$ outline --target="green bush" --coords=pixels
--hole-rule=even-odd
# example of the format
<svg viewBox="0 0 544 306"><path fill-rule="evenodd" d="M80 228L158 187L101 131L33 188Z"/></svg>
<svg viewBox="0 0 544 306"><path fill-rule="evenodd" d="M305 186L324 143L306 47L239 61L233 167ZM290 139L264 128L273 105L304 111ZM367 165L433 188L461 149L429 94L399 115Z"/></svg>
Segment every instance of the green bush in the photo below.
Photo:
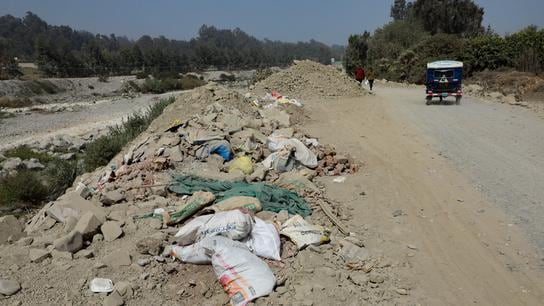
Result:
<svg viewBox="0 0 544 306"><path fill-rule="evenodd" d="M39 204L46 200L48 195L48 189L41 177L39 172L34 172L27 170L20 170L14 175L0 180L0 205L10 207L27 206L28 204L35 205Z"/></svg>
<svg viewBox="0 0 544 306"><path fill-rule="evenodd" d="M68 161L55 158L47 164L46 168L41 172L43 177L46 181L48 193L48 200L54 200L64 193L74 182L78 173L77 160L73 161Z"/></svg>
<svg viewBox="0 0 544 306"><path fill-rule="evenodd" d="M182 77L181 79L177 79L169 78L163 79L147 78L140 87L140 91L144 93L152 93L159 94L164 93L169 91L180 90L186 90L195 88L206 84L205 82L192 77Z"/></svg>
<svg viewBox="0 0 544 306"><path fill-rule="evenodd" d="M5 157L12 158L18 157L22 160L28 160L32 158L36 158L42 163L47 163L53 160L53 157L46 153L36 152L26 145L22 145L20 146L6 150L3 154Z"/></svg>
<svg viewBox="0 0 544 306"><path fill-rule="evenodd" d="M0 107L11 108L27 107L32 105L34 103L28 98L11 98L7 97L3 96L5 97L0 97Z"/></svg>
<svg viewBox="0 0 544 306"><path fill-rule="evenodd" d="M26 86L33 94L38 95L45 94L43 93L50 94L54 94L64 91L49 80L31 80L33 81L28 81L26 82Z"/></svg>
<svg viewBox="0 0 544 306"><path fill-rule="evenodd" d="M181 90L187 90L196 88L202 86L206 84L206 82L202 80L195 77L189 76L187 77L182 77L180 81L181 83Z"/></svg>

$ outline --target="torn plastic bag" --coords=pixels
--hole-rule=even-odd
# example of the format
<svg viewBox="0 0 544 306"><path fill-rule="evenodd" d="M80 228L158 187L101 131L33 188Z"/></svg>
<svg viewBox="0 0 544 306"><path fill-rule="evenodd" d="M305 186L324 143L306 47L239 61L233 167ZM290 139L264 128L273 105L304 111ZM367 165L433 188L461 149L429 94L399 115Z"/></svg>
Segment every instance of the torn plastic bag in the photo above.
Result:
<svg viewBox="0 0 544 306"><path fill-rule="evenodd" d="M215 273L220 283L231 299L231 304L235 306L240 306L245 305L259 297L266 296L272 292L276 283L276 279L273 273L267 264L249 251L239 248L219 245L214 248L212 258L212 265Z"/></svg>
<svg viewBox="0 0 544 306"><path fill-rule="evenodd" d="M286 148L291 151L294 151L294 155L295 159L305 166L311 168L315 168L318 164L317 160L317 156L305 146L302 142L295 138L287 139L282 136L273 136L268 137L267 146L272 152L276 152L282 150Z"/></svg>
<svg viewBox="0 0 544 306"><path fill-rule="evenodd" d="M235 240L240 240L246 238L252 230L254 224L254 220L247 210L246 211L238 210L231 210L233 211L222 212L212 215L206 215L195 218L185 225L176 233L175 237L180 245L188 245L201 240L206 237L217 236L223 236Z"/></svg>
<svg viewBox="0 0 544 306"><path fill-rule="evenodd" d="M200 160L206 159L212 154L217 154L221 156L225 161L230 161L232 157L231 156L231 147L229 142L225 140L215 140L213 141L207 142L201 145L195 152L195 157Z"/></svg>
<svg viewBox="0 0 544 306"><path fill-rule="evenodd" d="M294 156L292 152L285 147L283 150L276 152L270 154L262 163L265 168L270 169L274 169L275 171L280 173L284 172L288 172L294 169L296 165L296 161Z"/></svg>
<svg viewBox="0 0 544 306"><path fill-rule="evenodd" d="M330 232L326 229L324 227L310 224L299 215L297 215L287 220L283 225L280 234L284 235L290 238L297 246L299 250L304 248L310 245L320 245L326 243L330 241Z"/></svg>
<svg viewBox="0 0 544 306"><path fill-rule="evenodd" d="M253 164L251 158L247 156L242 156L237 158L230 164L229 169L229 173L235 171L235 170L239 170L244 173L244 174L249 175L254 172L253 171Z"/></svg>
<svg viewBox="0 0 544 306"><path fill-rule="evenodd" d="M244 243L236 241L220 236L215 236L211 237L207 237L198 242L188 246L182 246L172 245L169 256L170 255L186 263L199 264L210 264L214 249L218 246L225 246L247 250L249 250L248 246Z"/></svg>
<svg viewBox="0 0 544 306"><path fill-rule="evenodd" d="M260 219L255 216L255 224L249 236L244 240L246 244L252 252L261 257L279 261L281 258L280 253L281 243L278 231L277 231L275 225L267 223Z"/></svg>

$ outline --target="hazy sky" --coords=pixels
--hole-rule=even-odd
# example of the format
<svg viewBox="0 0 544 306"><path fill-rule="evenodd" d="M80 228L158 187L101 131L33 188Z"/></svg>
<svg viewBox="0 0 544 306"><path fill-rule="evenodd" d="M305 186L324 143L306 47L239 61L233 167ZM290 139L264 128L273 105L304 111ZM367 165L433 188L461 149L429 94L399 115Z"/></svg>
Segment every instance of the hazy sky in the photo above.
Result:
<svg viewBox="0 0 544 306"><path fill-rule="evenodd" d="M196 0L192 1L172 0L0 0L0 15L9 14L19 17L24 16L26 11L32 11L50 24L59 25L67 25L79 30L86 30L94 33L124 35L134 39L146 33L152 36L164 35L169 38L184 39L194 37L202 24L214 25L221 28L240 28L246 32L259 38L267 38L275 40L294 41L314 39L327 43L345 44L350 33L359 33L365 30L372 31L390 20L389 9L393 0L341 0L337 1L323 0L275 0L271 1L259 0ZM485 25L489 24L500 34L516 31L530 24L544 26L544 0L477 0L476 2L485 8Z"/></svg>

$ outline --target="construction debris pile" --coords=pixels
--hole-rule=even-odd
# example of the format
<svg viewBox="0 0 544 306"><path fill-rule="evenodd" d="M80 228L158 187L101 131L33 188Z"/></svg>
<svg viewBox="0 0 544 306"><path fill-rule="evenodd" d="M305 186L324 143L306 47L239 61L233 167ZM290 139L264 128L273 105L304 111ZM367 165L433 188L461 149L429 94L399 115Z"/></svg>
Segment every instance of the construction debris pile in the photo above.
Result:
<svg viewBox="0 0 544 306"><path fill-rule="evenodd" d="M327 66L307 60L295 61L291 67L274 74L262 81L255 84L254 92L260 95L276 90L287 96L294 98L306 99L320 97L353 97L365 95L367 92L354 80L332 66Z"/></svg>
<svg viewBox="0 0 544 306"><path fill-rule="evenodd" d="M0 218L0 244L9 244L0 248L0 256L5 264L0 269L2 277L19 289L0 293L24 304L50 303L122 305L126 303L142 305L146 304L223 305L229 301L233 305L244 305L260 297L283 304L300 304L307 296L307 287L297 287L301 280L297 271L307 262L333 262L346 272L361 270L367 273L377 269L377 263L359 239L351 236L342 221L352 217L344 206L326 200L323 189L314 182L316 176L335 176L357 172L359 165L348 156L339 154L331 147L298 131L281 105L261 109L237 93L212 83L179 97L150 127L105 167L84 175L57 201L49 203L21 228L14 216ZM342 297L369 282L355 275L338 281L346 284L336 292ZM376 289L385 279L377 274L370 278ZM308 252L318 257L311 260L296 257L301 252ZM388 294L376 293L378 300L389 298ZM331 273L328 277L337 278L333 268Z"/></svg>

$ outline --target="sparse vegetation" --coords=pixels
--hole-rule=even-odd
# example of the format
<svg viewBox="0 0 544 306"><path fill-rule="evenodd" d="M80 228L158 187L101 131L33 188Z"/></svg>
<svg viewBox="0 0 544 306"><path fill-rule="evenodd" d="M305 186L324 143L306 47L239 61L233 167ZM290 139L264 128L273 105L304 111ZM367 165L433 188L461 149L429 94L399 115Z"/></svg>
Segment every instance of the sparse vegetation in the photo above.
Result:
<svg viewBox="0 0 544 306"><path fill-rule="evenodd" d="M3 96L5 97L0 97L0 107L11 108L27 107L33 105L32 101L28 98L11 98L7 97Z"/></svg>
<svg viewBox="0 0 544 306"><path fill-rule="evenodd" d="M28 160L32 158L36 158L43 163L47 163L53 160L54 158L48 154L34 151L28 145L22 145L17 147L4 151L3 155L8 158L13 157L17 157L23 160Z"/></svg>
<svg viewBox="0 0 544 306"><path fill-rule="evenodd" d="M205 82L193 77L186 77L184 76L179 79L169 78L162 79L150 78L146 78L144 82L139 86L139 90L144 93L153 93L157 94L164 93L169 91L178 90L186 90L195 88L206 84Z"/></svg>
<svg viewBox="0 0 544 306"><path fill-rule="evenodd" d="M135 138L149 126L153 120L159 116L167 106L175 101L173 97L168 99L162 100L150 107L146 113L136 113L130 116L120 125L110 128L109 134L101 137L88 144L86 150L84 158L85 171L91 171L97 168L105 165L116 155L120 152L125 145Z"/></svg>
<svg viewBox="0 0 544 306"><path fill-rule="evenodd" d="M272 69L268 68L260 68L256 70L253 80L253 83L256 83L265 79L272 75L273 73Z"/></svg>

